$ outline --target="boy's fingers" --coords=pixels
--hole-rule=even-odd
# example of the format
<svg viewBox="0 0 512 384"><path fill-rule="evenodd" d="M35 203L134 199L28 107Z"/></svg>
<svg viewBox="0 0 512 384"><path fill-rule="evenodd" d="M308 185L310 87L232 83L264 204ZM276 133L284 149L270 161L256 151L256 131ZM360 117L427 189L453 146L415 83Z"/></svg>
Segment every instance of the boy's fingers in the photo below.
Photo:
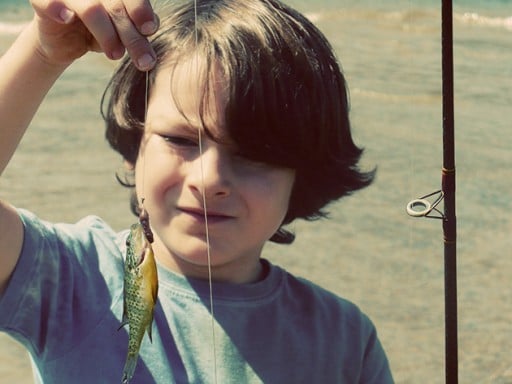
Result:
<svg viewBox="0 0 512 384"><path fill-rule="evenodd" d="M64 24L68 24L73 21L75 16L74 12L69 9L65 6L63 2L52 2L50 3L46 0L31 0L31 4L35 11L40 17L50 19L58 23Z"/></svg>
<svg viewBox="0 0 512 384"><path fill-rule="evenodd" d="M93 37L95 41L90 41L90 49L96 51L102 51L109 57L113 59L117 59L121 57L124 52L124 48L113 23L108 13L101 4L94 6L75 10L82 22Z"/></svg>
<svg viewBox="0 0 512 384"><path fill-rule="evenodd" d="M41 17L52 20L60 24L70 24L70 28L76 28L79 24L86 29L86 49L97 51L102 51L111 59L120 59L126 50L139 70L151 70L156 60L156 56L146 36L153 34L158 29L158 19L154 13L149 0L41 0L31 0L33 7ZM78 18L81 23L73 24Z"/></svg>
<svg viewBox="0 0 512 384"><path fill-rule="evenodd" d="M131 20L141 34L148 36L153 34L157 31L159 24L159 20L157 16L154 12L149 0L133 0L125 3L125 9Z"/></svg>
<svg viewBox="0 0 512 384"><path fill-rule="evenodd" d="M117 32L118 37L121 42L123 47L127 50L135 65L141 70L149 70L154 66L155 60L155 54L150 44L145 35L139 30L151 31L147 34L155 33L157 27L153 25L155 19L149 4L144 7L142 3L137 7L137 1L130 2L130 9L125 8L125 4L120 0L112 0L108 2L106 10ZM140 27L135 26L140 24Z"/></svg>

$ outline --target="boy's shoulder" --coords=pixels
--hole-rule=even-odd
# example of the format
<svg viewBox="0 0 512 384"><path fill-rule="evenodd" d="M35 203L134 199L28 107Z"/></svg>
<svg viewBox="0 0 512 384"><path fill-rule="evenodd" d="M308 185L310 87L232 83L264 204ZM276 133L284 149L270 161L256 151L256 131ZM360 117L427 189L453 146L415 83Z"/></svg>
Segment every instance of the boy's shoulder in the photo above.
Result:
<svg viewBox="0 0 512 384"><path fill-rule="evenodd" d="M21 253L6 290L0 301L0 329L10 329L14 335L23 335L18 338L36 357L47 361L65 355L76 347L76 340L82 340L87 335L110 314L122 297L123 275L122 249L123 233L116 233L101 218L89 216L73 224L53 223L40 219L34 213L18 208L18 213L23 223L24 231L24 239ZM45 322L38 321L43 315Z"/></svg>
<svg viewBox="0 0 512 384"><path fill-rule="evenodd" d="M306 345L322 357L316 364L321 367L324 361L329 360L332 366L322 368L322 372L316 372L327 379L314 382L331 382L335 376L337 382L354 382L389 383L393 382L386 356L378 338L375 326L368 316L353 302L330 291L309 280L284 272L283 282L284 301L278 304L286 309L281 311L284 315L286 320L282 329L285 334L289 328L298 338L297 345ZM325 359L324 353L337 357L333 360Z"/></svg>
<svg viewBox="0 0 512 384"><path fill-rule="evenodd" d="M79 245L87 248L88 244L98 246L111 244L118 248L122 248L123 242L127 235L127 231L119 232L114 231L105 221L98 216L92 215L87 216L74 223L53 223L40 218L33 213L24 209L17 209L23 224L25 237L29 238L25 240L53 241L57 241L74 247Z"/></svg>
<svg viewBox="0 0 512 384"><path fill-rule="evenodd" d="M122 280L123 260L127 231L119 232L114 231L104 220L97 216L87 216L74 223L53 223L40 218L32 212L22 209L17 209L24 227L24 239L19 262L15 272L24 271L28 273L33 271L34 262L40 265L36 275L53 274L66 270L66 274L72 274L83 282L84 286L96 279L114 281ZM116 283L114 289L118 288Z"/></svg>
<svg viewBox="0 0 512 384"><path fill-rule="evenodd" d="M370 329L374 327L369 319L355 303L303 277L297 276L285 271L284 274L284 288L289 301L301 311L313 315L317 318L321 318L325 321L334 324L342 325L357 328L366 328Z"/></svg>

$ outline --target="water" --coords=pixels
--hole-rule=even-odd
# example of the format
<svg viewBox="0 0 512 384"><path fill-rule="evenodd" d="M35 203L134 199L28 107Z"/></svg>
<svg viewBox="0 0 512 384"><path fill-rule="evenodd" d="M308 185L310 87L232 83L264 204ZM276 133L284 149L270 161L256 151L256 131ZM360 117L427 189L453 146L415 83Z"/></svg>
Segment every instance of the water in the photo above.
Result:
<svg viewBox="0 0 512 384"><path fill-rule="evenodd" d="M337 51L350 86L352 122L356 141L366 147L365 165L378 165L378 177L373 187L332 206L332 219L321 224L296 223L297 243L291 247L268 247L268 256L298 274L305 275L359 304L375 321L387 351L398 383L443 383L443 286L442 235L439 221L410 218L405 213L405 204L410 200L439 188L442 148L440 0L292 0L292 4L304 11L326 34ZM512 97L512 0L460 0L454 2L454 27L457 193L459 274L460 383L512 383L512 335L511 238L512 143L510 138ZM99 100L113 65L98 55L93 54L72 66L51 92L0 182L2 196L16 205L27 207L50 220L73 221L89 213L99 213L116 228L125 228L133 219L128 212L128 194L116 185L113 174L122 161L109 150L103 139L103 124L99 116ZM24 23L30 19L30 9L25 0L0 0L0 53L4 50ZM0 374L14 366L0 358ZM12 347L0 338L0 353Z"/></svg>

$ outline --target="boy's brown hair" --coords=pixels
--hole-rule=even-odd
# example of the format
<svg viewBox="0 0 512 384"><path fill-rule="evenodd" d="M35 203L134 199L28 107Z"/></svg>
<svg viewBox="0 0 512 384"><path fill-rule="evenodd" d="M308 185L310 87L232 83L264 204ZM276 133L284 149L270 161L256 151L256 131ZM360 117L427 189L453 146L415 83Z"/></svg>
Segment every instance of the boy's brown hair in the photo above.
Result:
<svg viewBox="0 0 512 384"><path fill-rule="evenodd" d="M160 65L172 66L195 55L203 60L204 75L203 115L206 110L211 89L208 82L219 68L227 80L228 98L225 110L226 129L242 157L276 166L294 169L296 174L288 211L282 225L288 224L297 218L312 220L326 216L325 206L330 202L371 184L375 171L361 172L357 165L363 151L355 145L351 136L348 96L345 80L332 48L322 33L300 13L276 0L197 0L197 10L191 0L160 10L161 25L159 31L152 41ZM144 127L146 75L135 68L127 57L113 76L104 94L102 111L107 125L106 136L111 146L131 164L135 164ZM281 227L270 240L279 243L292 243L294 235ZM132 212L137 213L139 208L136 199L132 199ZM151 72L150 83L154 81L155 73Z"/></svg>

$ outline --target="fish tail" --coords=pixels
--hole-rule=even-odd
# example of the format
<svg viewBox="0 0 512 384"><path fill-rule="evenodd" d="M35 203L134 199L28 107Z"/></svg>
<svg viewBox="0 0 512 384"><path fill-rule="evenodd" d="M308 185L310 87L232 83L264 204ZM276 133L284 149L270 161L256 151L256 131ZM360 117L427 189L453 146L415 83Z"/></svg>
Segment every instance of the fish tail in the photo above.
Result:
<svg viewBox="0 0 512 384"><path fill-rule="evenodd" d="M124 367L123 372L122 384L128 384L132 378L133 377L138 358L138 354L131 354L129 353Z"/></svg>

